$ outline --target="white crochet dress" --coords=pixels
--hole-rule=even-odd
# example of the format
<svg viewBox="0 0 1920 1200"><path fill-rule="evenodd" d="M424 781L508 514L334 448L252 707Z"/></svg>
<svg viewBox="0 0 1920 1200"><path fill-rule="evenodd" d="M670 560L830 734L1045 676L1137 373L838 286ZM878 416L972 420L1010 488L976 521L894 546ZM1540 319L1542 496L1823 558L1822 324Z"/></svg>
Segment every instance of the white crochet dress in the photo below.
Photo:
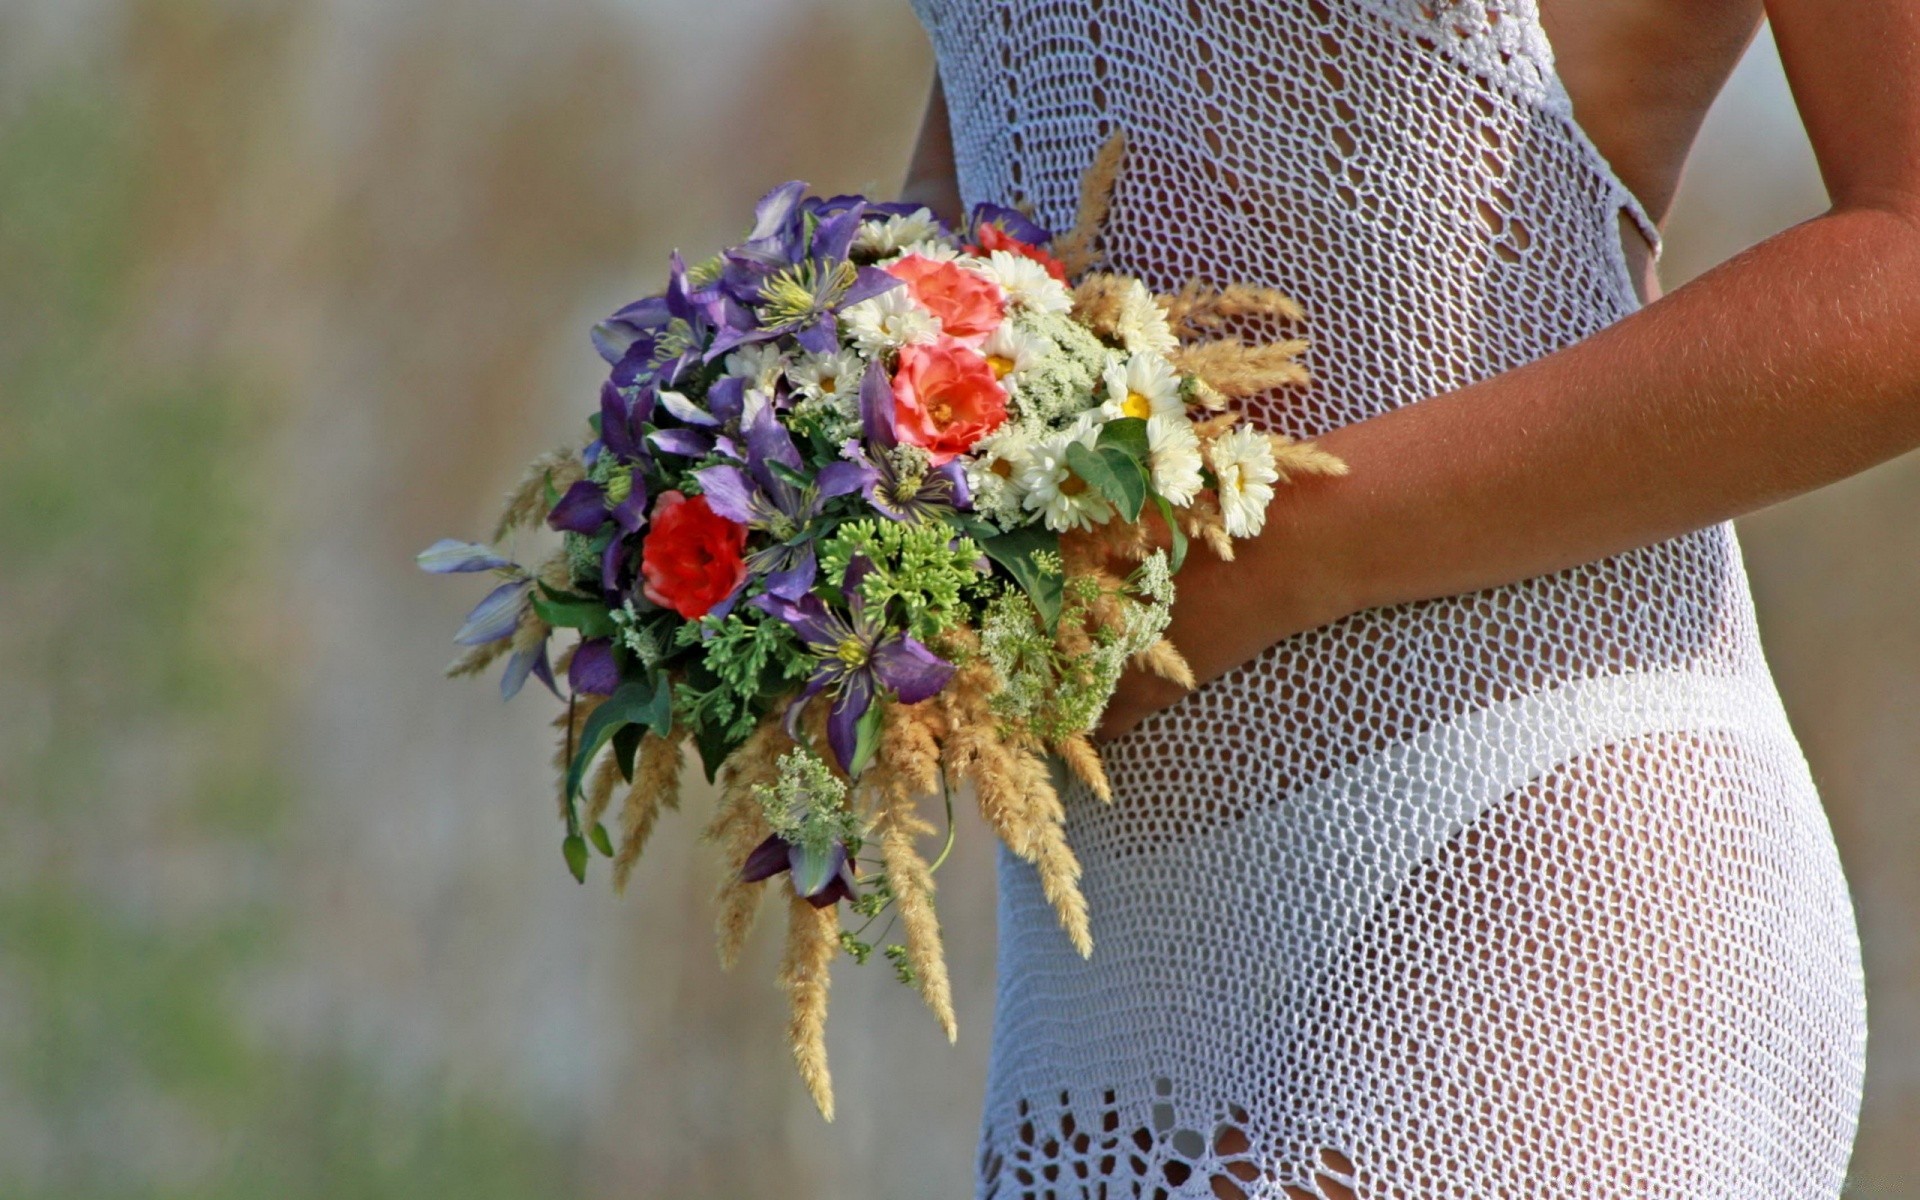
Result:
<svg viewBox="0 0 1920 1200"><path fill-rule="evenodd" d="M1000 848L998 998L978 1161L979 1198L1210 1197L1513 1200L1609 1196L1805 1200L1839 1193L1856 1125L1865 1047L1863 980L1852 906L1822 807L1764 661L1733 527L1723 524L1631 553L1490 591L1362 612L1286 641L1148 721L1106 753L1117 795L1110 807L1075 788L1065 806L1091 912L1092 958L1073 952L1028 865ZM1602 328L1635 308L1616 216L1646 217L1574 120L1531 0L919 0L947 93L963 200L1025 201L1056 230L1070 226L1079 175L1114 127L1131 137L1105 240L1112 266L1168 290L1190 277L1275 285L1304 303L1313 384L1252 406L1266 426L1307 437L1520 365Z"/></svg>

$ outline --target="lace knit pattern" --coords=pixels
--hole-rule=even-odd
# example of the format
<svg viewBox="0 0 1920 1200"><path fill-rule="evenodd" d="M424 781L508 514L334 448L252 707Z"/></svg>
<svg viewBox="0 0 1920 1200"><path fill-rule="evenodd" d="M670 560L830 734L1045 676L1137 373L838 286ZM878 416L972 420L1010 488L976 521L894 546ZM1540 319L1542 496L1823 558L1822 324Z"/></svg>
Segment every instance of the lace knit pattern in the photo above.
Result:
<svg viewBox="0 0 1920 1200"><path fill-rule="evenodd" d="M1854 913L1824 813L1762 655L1735 533L1725 524L1598 562L1486 591L1359 613L1286 641L1147 722L1108 750L1115 802L1068 789L1068 833L1083 865L1095 949L1082 961L1060 931L1030 866L1000 849L998 998L978 1156L978 1198L1476 1198L1837 1196L1858 1118L1866 1013ZM1112 265L1167 290L1190 278L1271 284L1304 303L1312 385L1249 403L1264 426L1307 437L1520 365L1600 329L1635 308L1616 218L1646 216L1575 122L1530 0L918 0L948 96L963 200L1023 201L1055 229L1070 225L1079 175L1115 127L1130 139L1104 242Z"/></svg>

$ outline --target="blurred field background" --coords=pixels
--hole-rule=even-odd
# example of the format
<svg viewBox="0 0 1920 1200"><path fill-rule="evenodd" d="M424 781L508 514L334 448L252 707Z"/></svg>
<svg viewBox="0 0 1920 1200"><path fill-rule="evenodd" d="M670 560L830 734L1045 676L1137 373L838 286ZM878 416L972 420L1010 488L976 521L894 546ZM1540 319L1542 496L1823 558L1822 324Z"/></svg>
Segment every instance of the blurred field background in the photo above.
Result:
<svg viewBox="0 0 1920 1200"><path fill-rule="evenodd" d="M719 245L771 181L800 176L824 190L896 188L931 64L906 4L876 0L543 0L0 0L0 1196L8 1199L356 1197L868 1197L897 1200L968 1195L992 1004L993 857L972 817L939 879L962 1034L954 1047L882 963L836 966L830 1039L840 1118L823 1126L789 1069L767 928L733 977L719 972L707 934L716 864L694 837L704 796L665 823L632 890L616 899L601 865L582 889L563 870L547 790L541 697L502 708L490 684L440 681L466 590L416 573L412 553L442 534L479 536L525 457L572 434L601 369L583 334L594 319L655 284L667 250ZM1828 804L1861 915L1871 993L1871 1072L1851 1196L1920 1198L1920 802L1920 618L1920 462L1903 461L1743 522L1769 657ZM1712 116L1669 227L1668 288L1826 203L1769 45L1762 39Z"/></svg>

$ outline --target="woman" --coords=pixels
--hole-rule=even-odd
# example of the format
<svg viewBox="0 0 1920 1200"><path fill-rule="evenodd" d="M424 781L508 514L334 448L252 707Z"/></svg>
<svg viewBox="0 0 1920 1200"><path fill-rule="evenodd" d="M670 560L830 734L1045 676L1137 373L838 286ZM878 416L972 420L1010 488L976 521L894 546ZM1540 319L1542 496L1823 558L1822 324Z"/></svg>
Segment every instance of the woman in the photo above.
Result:
<svg viewBox="0 0 1920 1200"><path fill-rule="evenodd" d="M979 1158L980 1197L1803 1197L1837 1195L1855 1130L1866 1036L1854 916L1827 823L1762 655L1730 518L1884 461L1920 443L1920 7L1898 0L1768 0L1767 9L1834 203L1829 213L1779 234L1654 304L1658 228L1699 120L1763 17L1759 0L1506 0L916 0L939 63L907 194L951 218L980 199L1027 202L1044 224L1069 225L1078 175L1115 128L1129 143L1104 241L1110 264L1168 290L1190 277L1275 285L1304 303L1313 385L1253 405L1263 425L1318 440L1353 470L1284 491L1264 534L1228 564L1197 557L1183 574L1172 633L1202 684L1184 696L1146 678L1128 680L1102 727L1116 799L1067 798L1096 944L1090 961L1071 952L1028 866L1001 850L999 994Z"/></svg>

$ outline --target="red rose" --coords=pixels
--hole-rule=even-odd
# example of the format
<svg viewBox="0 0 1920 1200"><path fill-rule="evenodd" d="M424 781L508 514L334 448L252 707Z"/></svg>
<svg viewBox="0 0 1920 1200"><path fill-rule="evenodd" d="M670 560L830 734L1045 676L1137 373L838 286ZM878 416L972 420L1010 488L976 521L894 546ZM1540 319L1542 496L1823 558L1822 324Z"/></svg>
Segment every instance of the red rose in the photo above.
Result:
<svg viewBox="0 0 1920 1200"><path fill-rule="evenodd" d="M1004 317L1005 303L998 287L988 280L950 262L933 260L917 254L909 254L888 265L885 269L905 282L913 299L936 316L948 336L977 342L993 331Z"/></svg>
<svg viewBox="0 0 1920 1200"><path fill-rule="evenodd" d="M980 225L976 231L978 246L974 252L983 255L998 250L1012 253L1040 263L1052 277L1062 283L1066 282L1066 272L1063 264L1045 250L1007 234L997 225L989 223Z"/></svg>
<svg viewBox="0 0 1920 1200"><path fill-rule="evenodd" d="M702 616L732 592L745 577L744 551L748 529L713 512L705 496L688 498L676 490L665 491L656 502L642 546L640 571L644 579L643 593L649 600L672 609L689 621Z"/></svg>
<svg viewBox="0 0 1920 1200"><path fill-rule="evenodd" d="M896 433L899 441L926 448L934 465L941 465L964 452L1007 419L1006 394L985 357L970 348L948 337L929 344L912 343L901 348L899 365L893 377Z"/></svg>

